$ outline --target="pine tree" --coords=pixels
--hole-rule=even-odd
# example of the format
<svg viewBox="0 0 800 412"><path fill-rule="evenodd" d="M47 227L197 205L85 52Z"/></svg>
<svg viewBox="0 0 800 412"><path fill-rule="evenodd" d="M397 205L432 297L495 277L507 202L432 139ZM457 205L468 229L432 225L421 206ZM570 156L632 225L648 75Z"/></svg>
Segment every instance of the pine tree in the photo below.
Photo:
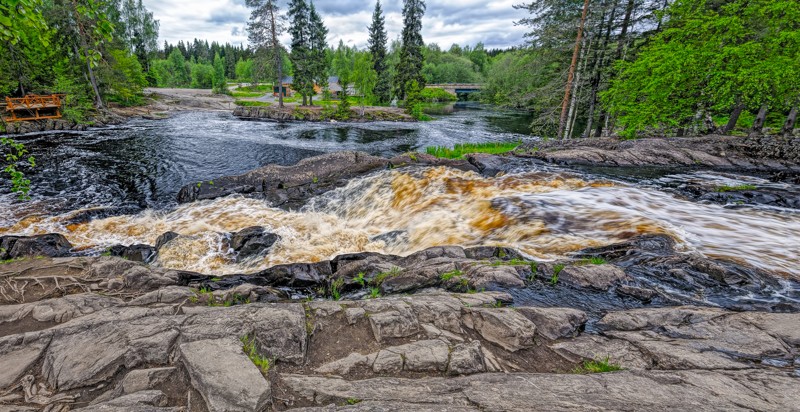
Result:
<svg viewBox="0 0 800 412"><path fill-rule="evenodd" d="M312 1L309 8L310 36L310 59L309 63L313 88L314 81L323 89L328 87L327 77L328 67L328 62L326 58L327 40L328 29L324 25L323 21L317 12ZM312 99L313 93L309 97L309 103L313 105Z"/></svg>
<svg viewBox="0 0 800 412"><path fill-rule="evenodd" d="M274 0L247 0L247 6L253 8L247 27L249 40L256 52L255 59L259 61L261 67L268 65L273 67L278 86L278 99L279 107L283 107L283 71L282 46L279 41L279 37L285 29L279 15L279 8ZM252 77L252 65L249 71Z"/></svg>
<svg viewBox="0 0 800 412"><path fill-rule="evenodd" d="M307 98L313 94L313 81L311 37L310 10L308 4L303 0L290 0L288 13L291 20L291 25L289 31L291 35L291 59L294 69L293 88L301 94L303 99L302 105L307 105Z"/></svg>
<svg viewBox="0 0 800 412"><path fill-rule="evenodd" d="M424 43L421 35L422 23L421 19L425 11L425 4L423 0L404 0L403 17L404 15L404 27L402 31L402 46L400 52L400 59L396 69L395 88L397 97L403 101L406 97L406 90L412 81L416 81L419 89L423 89L426 81L422 75L422 69L424 61L422 50Z"/></svg>
<svg viewBox="0 0 800 412"><path fill-rule="evenodd" d="M386 59L387 49L387 33L385 27L385 20L381 6L380 0L377 0L373 16L372 23L369 27L369 38L368 42L373 64L373 68L377 75L377 81L372 93L380 103L389 103L391 96L391 81L387 67Z"/></svg>

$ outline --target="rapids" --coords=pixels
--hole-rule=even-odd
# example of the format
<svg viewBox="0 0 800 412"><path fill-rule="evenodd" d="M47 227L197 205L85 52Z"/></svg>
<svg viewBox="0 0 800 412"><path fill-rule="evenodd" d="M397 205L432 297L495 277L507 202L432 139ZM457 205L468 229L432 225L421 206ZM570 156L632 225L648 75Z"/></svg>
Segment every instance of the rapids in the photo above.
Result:
<svg viewBox="0 0 800 412"><path fill-rule="evenodd" d="M99 254L114 244L154 243L159 235L170 230L184 235L161 249L157 265L212 274L246 273L281 263L314 262L345 253L367 251L405 255L436 245L510 246L537 260L557 259L584 248L611 244L642 234L669 234L685 250L696 250L708 256L742 262L799 278L800 215L795 211L757 207L732 207L688 201L668 191L673 182L691 179L753 182L757 178L696 171L647 179L609 176L597 171L577 171L523 161L505 175L492 178L445 168L406 168L373 173L316 198L298 211L285 211L260 200L236 196L181 205L173 201L179 187L192 181L240 173L267 163L289 164L324 151L354 149L387 156L436 144L449 145L461 141L519 140L526 137L515 133L519 118L468 109L429 123L409 125L377 124L346 126L241 122L219 113L187 113L162 122L140 120L124 126L84 133L34 136L30 146L44 165L32 175L34 200L18 203L5 194L0 200L6 211L0 219L0 234L62 233L83 253ZM236 263L228 244L230 233L257 224L282 237L263 260Z"/></svg>

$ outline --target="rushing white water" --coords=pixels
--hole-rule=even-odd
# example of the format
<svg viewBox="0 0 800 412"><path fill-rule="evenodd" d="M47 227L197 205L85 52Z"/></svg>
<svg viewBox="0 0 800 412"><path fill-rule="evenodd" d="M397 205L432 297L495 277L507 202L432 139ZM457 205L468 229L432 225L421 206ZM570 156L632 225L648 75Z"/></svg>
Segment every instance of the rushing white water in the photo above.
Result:
<svg viewBox="0 0 800 412"><path fill-rule="evenodd" d="M404 255L436 245L485 245L513 247L536 259L554 259L586 247L606 245L641 234L664 233L674 237L683 248L697 250L709 256L745 262L799 279L800 214L755 208L731 208L687 201L660 191L557 172L531 171L494 178L440 167L397 171L386 171L351 181L348 185L314 199L300 211L289 212L273 207L263 201L235 196L183 205L169 211L160 212L149 210L138 214L101 219L82 224L67 224L69 215L24 219L0 232L23 233L62 232L79 248L104 248L114 244L153 243L160 234L171 230L184 235L161 249L159 264L168 267L220 274L247 272L281 263L318 261L349 252L372 251ZM244 265L235 263L227 245L227 233L258 225L280 235L281 239L264 259ZM405 234L388 243L374 236L400 230Z"/></svg>

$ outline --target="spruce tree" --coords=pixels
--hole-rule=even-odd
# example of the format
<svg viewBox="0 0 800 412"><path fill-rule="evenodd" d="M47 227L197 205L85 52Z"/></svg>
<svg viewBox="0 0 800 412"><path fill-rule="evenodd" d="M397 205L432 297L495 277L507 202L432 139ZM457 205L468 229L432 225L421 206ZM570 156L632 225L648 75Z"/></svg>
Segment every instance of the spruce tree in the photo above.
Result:
<svg viewBox="0 0 800 412"><path fill-rule="evenodd" d="M278 86L279 102L279 107L283 107L283 70L282 47L278 37L283 33L284 29L279 13L279 9L275 0L246 0L247 6L253 8L247 27L248 38L255 51L255 60L258 60L257 64L262 67L268 64L273 67ZM250 71L252 76L252 65Z"/></svg>
<svg viewBox="0 0 800 412"><path fill-rule="evenodd" d="M327 39L328 30L324 25L323 21L317 12L312 1L309 8L310 36L310 62L309 60L312 84L312 91L314 82L324 89L328 87L327 79L328 63L326 57ZM313 105L312 97L314 92L309 98L309 103Z"/></svg>
<svg viewBox="0 0 800 412"><path fill-rule="evenodd" d="M301 93L303 99L302 105L307 105L307 99L313 92L313 80L311 38L310 10L308 4L303 0L290 0L288 13L291 21L289 31L291 35L291 59L294 69L293 87L297 92Z"/></svg>
<svg viewBox="0 0 800 412"><path fill-rule="evenodd" d="M406 100L407 88L412 81L416 81L419 89L423 89L425 85L425 80L422 75L423 59L422 49L424 45L421 34L422 24L422 20L425 10L425 4L423 0L404 0L403 16L404 18L404 27L402 31L402 44L400 52L400 59L396 68L395 86L396 96L402 100Z"/></svg>
<svg viewBox="0 0 800 412"><path fill-rule="evenodd" d="M381 6L380 0L377 0L373 15L372 23L369 27L369 38L368 42L373 64L373 68L377 75L377 81L372 92L378 101L382 103L389 103L391 96L391 81L387 67L386 57L387 51L387 33L385 27L385 20Z"/></svg>

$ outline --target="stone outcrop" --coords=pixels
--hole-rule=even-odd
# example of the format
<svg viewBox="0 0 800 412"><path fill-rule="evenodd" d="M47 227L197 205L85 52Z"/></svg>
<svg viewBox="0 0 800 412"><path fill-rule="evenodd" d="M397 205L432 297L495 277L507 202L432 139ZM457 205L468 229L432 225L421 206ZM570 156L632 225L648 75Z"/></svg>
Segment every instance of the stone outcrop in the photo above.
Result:
<svg viewBox="0 0 800 412"><path fill-rule="evenodd" d="M464 170L478 171L476 167L464 160L439 159L426 154L403 155L389 159L373 156L366 153L342 151L326 154L304 159L292 166L268 165L239 176L220 177L213 180L194 183L184 186L178 194L178 203L185 203L199 200L212 199L233 194L239 194L266 199L276 207L289 208L301 206L310 198L346 184L351 179L381 169L419 165L446 165Z"/></svg>
<svg viewBox="0 0 800 412"><path fill-rule="evenodd" d="M677 138L652 138L633 140L623 140L612 138L573 139L542 141L526 144L523 150L523 155L554 163L580 165L621 166L683 166L741 170L800 171L800 138L790 138L786 139L766 136L742 137L712 135L701 137Z"/></svg>

